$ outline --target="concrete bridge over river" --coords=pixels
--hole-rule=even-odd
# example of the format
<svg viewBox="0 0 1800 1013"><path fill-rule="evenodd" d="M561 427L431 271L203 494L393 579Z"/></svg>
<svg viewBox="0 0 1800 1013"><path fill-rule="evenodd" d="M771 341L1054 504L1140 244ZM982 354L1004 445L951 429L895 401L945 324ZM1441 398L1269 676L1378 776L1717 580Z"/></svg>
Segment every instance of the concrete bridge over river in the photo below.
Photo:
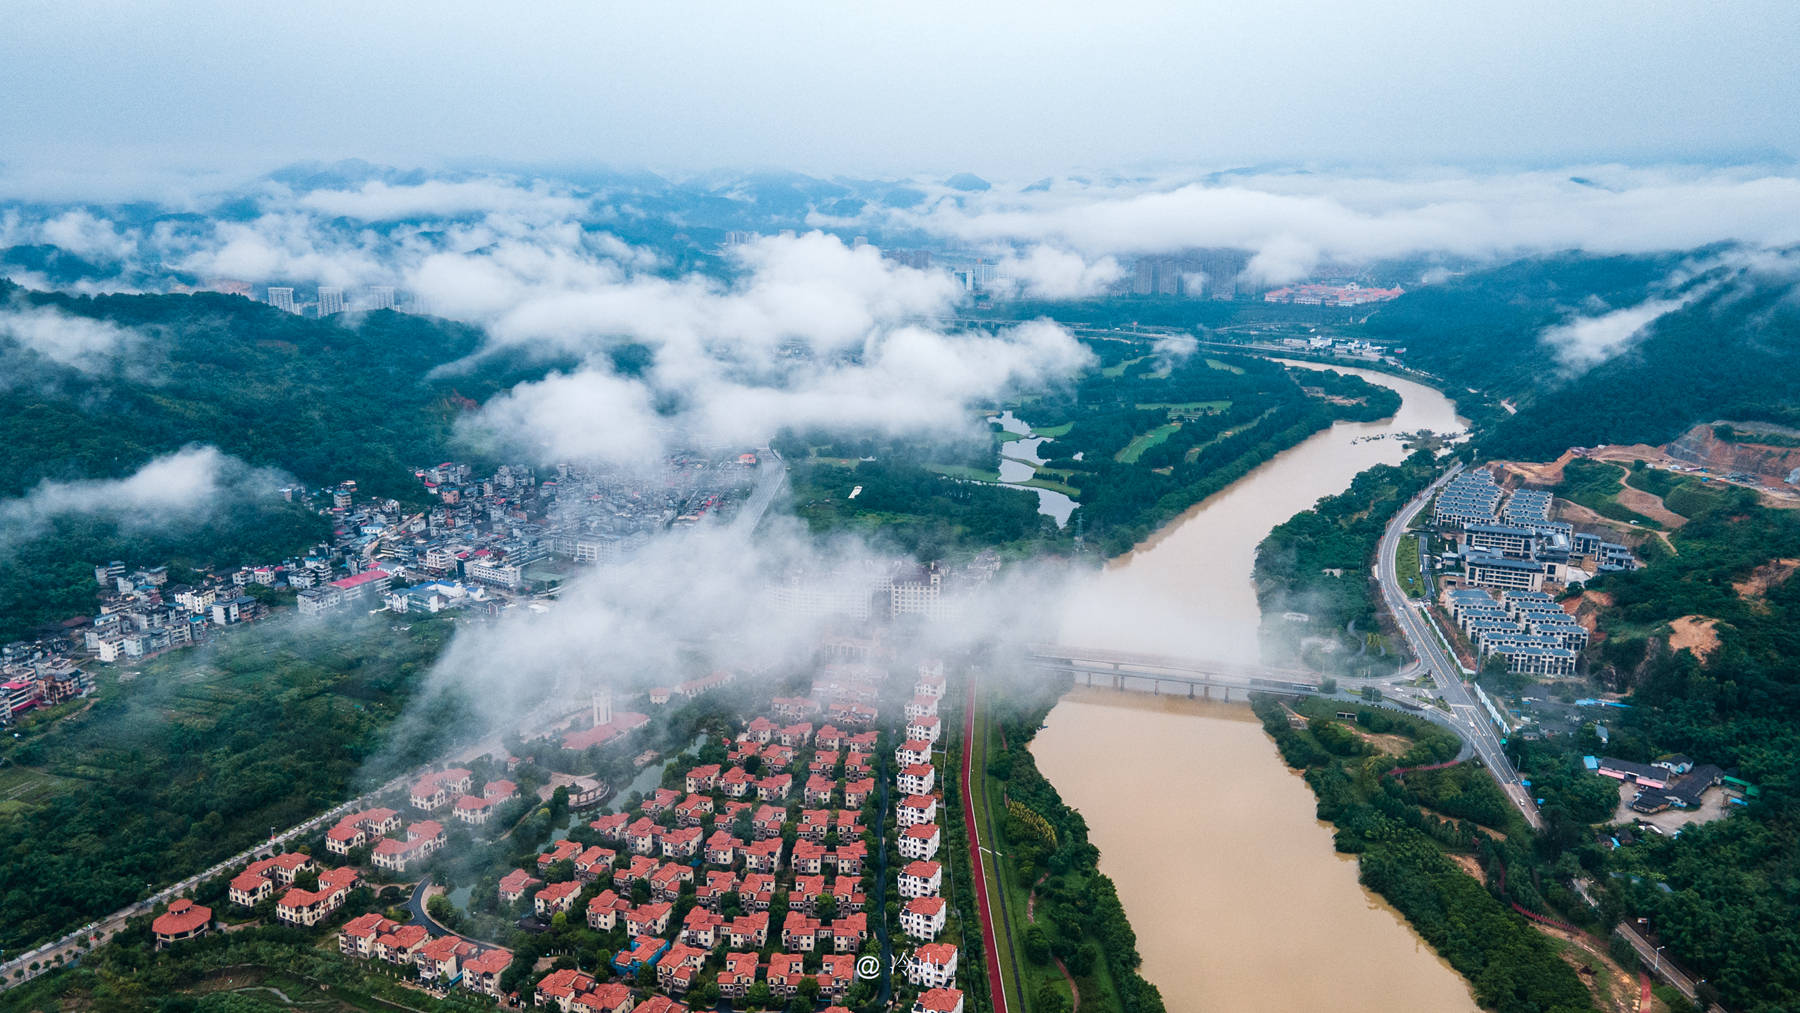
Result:
<svg viewBox="0 0 1800 1013"><path fill-rule="evenodd" d="M1047 644L1030 646L1026 659L1035 668L1073 675L1078 684L1166 695L1231 700L1234 689L1243 700L1251 691L1293 695L1319 694L1319 677L1312 673L1258 665L1212 661L1189 658Z"/></svg>

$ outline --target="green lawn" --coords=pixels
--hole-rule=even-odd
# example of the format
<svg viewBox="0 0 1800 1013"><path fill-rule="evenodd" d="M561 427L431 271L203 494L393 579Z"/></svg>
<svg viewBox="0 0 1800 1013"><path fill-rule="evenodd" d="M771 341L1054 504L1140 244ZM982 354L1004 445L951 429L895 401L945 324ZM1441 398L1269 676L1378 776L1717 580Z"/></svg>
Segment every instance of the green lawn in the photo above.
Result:
<svg viewBox="0 0 1800 1013"><path fill-rule="evenodd" d="M1180 423L1168 423L1148 432L1137 436L1115 456L1115 460L1124 463L1136 463L1146 451L1165 441L1180 428Z"/></svg>
<svg viewBox="0 0 1800 1013"><path fill-rule="evenodd" d="M1123 361L1112 366L1104 367L1100 373L1107 378L1117 378L1123 375L1127 369L1150 356L1146 355Z"/></svg>
<svg viewBox="0 0 1800 1013"><path fill-rule="evenodd" d="M1230 372L1241 376L1244 372L1242 367L1231 365L1214 358L1209 357L1204 360L1210 368Z"/></svg>
<svg viewBox="0 0 1800 1013"><path fill-rule="evenodd" d="M1164 410L1174 413L1184 414L1217 413L1228 409L1233 403L1229 400L1201 401L1173 403L1139 403L1134 406L1139 410Z"/></svg>
<svg viewBox="0 0 1800 1013"><path fill-rule="evenodd" d="M1064 436L1075 426L1073 421L1050 427L1034 427L1034 435L1044 437L1054 438Z"/></svg>
<svg viewBox="0 0 1800 1013"><path fill-rule="evenodd" d="M1425 586L1421 571L1418 535L1406 535L1401 538L1397 549L1396 572L1401 587L1413 598L1423 597Z"/></svg>

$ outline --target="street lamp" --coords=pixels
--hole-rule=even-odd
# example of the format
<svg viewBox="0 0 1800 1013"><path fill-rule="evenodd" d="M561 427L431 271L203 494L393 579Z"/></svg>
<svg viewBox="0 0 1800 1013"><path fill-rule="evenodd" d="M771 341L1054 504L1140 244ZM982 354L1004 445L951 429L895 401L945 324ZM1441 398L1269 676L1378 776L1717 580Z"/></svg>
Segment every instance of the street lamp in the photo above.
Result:
<svg viewBox="0 0 1800 1013"><path fill-rule="evenodd" d="M1667 944L1656 947L1654 956L1653 973L1660 973L1660 952Z"/></svg>

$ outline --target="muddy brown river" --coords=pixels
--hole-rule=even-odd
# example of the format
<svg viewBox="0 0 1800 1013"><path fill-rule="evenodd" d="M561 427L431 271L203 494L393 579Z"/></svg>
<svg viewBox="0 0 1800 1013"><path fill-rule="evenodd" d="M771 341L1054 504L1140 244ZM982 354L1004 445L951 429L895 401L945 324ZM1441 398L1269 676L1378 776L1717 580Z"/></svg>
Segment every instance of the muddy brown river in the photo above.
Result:
<svg viewBox="0 0 1800 1013"><path fill-rule="evenodd" d="M1041 770L1084 816L1136 931L1146 977L1159 986L1170 1011L1345 1011L1351 1013L1476 1010L1467 985L1385 902L1358 884L1354 859L1334 852L1330 825L1317 821L1312 791L1281 760L1247 706L1078 688L1056 706L1032 746ZM1061 622L1062 642L1091 647L1248 661L1256 659L1259 612L1250 579L1255 547L1277 523L1344 487L1363 469L1403 458L1399 433L1461 431L1452 403L1430 387L1380 373L1342 369L1401 392L1404 403L1394 419L1376 423L1340 423L1274 459L1170 524L1073 595Z"/></svg>

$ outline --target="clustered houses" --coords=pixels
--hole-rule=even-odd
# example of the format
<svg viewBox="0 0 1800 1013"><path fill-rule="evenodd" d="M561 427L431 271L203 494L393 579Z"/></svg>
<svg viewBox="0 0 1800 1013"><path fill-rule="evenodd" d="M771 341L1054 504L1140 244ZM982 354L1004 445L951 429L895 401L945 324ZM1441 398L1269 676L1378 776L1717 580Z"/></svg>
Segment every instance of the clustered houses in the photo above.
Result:
<svg viewBox="0 0 1800 1013"><path fill-rule="evenodd" d="M512 962L512 954L507 950L482 946L453 935L431 937L422 926L398 924L372 911L347 922L338 933L340 953L365 960L378 960L415 969L420 981L449 983L459 980L468 991L496 998L502 996L498 980Z"/></svg>
<svg viewBox="0 0 1800 1013"><path fill-rule="evenodd" d="M955 988L958 952L955 944L937 941L947 924L948 904L942 895L943 871L936 858L942 842L939 797L932 792L937 785L933 751L942 730L937 710L947 688L941 661L920 666L913 697L906 708L905 740L896 750L896 788L903 796L896 805L895 820L899 835L897 848L906 863L896 871L897 892L902 899L899 917L901 930L919 944L905 962L905 976L911 984L924 990L913 1003L912 1013L962 1013L963 993Z"/></svg>
<svg viewBox="0 0 1800 1013"><path fill-rule="evenodd" d="M326 849L334 854L347 855L350 851L398 830L401 824L401 817L394 809L376 808L344 816L326 835Z"/></svg>
<svg viewBox="0 0 1800 1013"><path fill-rule="evenodd" d="M275 913L277 919L292 925L310 927L324 921L343 904L349 892L361 879L360 873L353 867L339 867L319 873L316 890L306 890L299 887L290 887L277 901Z"/></svg>
<svg viewBox="0 0 1800 1013"><path fill-rule="evenodd" d="M457 798L453 806L454 816L463 822L475 826L486 825L495 807L518 796L518 787L511 781L499 779L486 783L480 796L465 794Z"/></svg>
<svg viewBox="0 0 1800 1013"><path fill-rule="evenodd" d="M469 791L472 783L472 772L462 768L450 768L440 771L429 772L415 781L409 792L409 801L413 808L426 812L433 812L442 808L452 800L464 795Z"/></svg>
<svg viewBox="0 0 1800 1013"><path fill-rule="evenodd" d="M1509 671L1543 677L1575 675L1578 654L1589 641L1589 633L1545 591L1515 590L1505 592L1498 600L1484 588L1454 588L1445 590L1440 597L1452 619L1469 638L1483 662L1496 655L1507 659Z"/></svg>
<svg viewBox="0 0 1800 1013"><path fill-rule="evenodd" d="M244 907L252 907L273 893L277 884L291 887L297 874L303 871L311 871L317 868L310 856L296 853L285 853L254 862L229 882L228 896L231 903Z"/></svg>
<svg viewBox="0 0 1800 1013"><path fill-rule="evenodd" d="M375 867L395 873L403 873L414 863L423 860L442 848L445 842L445 834L443 826L435 820L421 820L407 826L404 840L384 838L376 842L371 854L371 860Z"/></svg>
<svg viewBox="0 0 1800 1013"><path fill-rule="evenodd" d="M70 656L74 643L65 635L45 640L12 643L0 650L0 727L10 724L21 714L41 706L51 706L83 695L93 688L92 678L77 666Z"/></svg>
<svg viewBox="0 0 1800 1013"><path fill-rule="evenodd" d="M1442 532L1460 531L1460 561L1468 584L1514 591L1540 592L1547 584L1558 586L1584 582L1595 573L1636 568L1639 564L1626 546L1603 541L1598 535L1575 531L1571 524L1549 519L1553 496L1544 489L1521 489L1508 493L1497 484L1488 468L1478 468L1456 477L1437 495L1432 522Z"/></svg>

